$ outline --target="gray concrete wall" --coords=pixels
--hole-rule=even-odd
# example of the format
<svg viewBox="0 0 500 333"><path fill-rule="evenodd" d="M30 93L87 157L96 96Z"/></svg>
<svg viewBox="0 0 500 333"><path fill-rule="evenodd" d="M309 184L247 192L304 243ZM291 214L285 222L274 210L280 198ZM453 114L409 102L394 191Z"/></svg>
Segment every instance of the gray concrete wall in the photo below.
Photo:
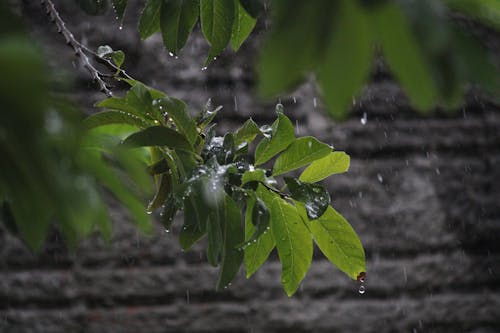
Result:
<svg viewBox="0 0 500 333"><path fill-rule="evenodd" d="M214 291L217 271L207 264L201 243L189 252L181 252L175 234L166 233L158 227L154 237L148 238L137 233L123 209L111 199L109 204L116 236L110 245L96 238L85 241L75 253L68 253L59 238L53 235L40 255L30 254L17 239L0 230L0 332L148 332L500 332L500 203L500 108L475 93L469 94L467 106L453 115L436 114L424 118L412 112L402 92L378 61L372 81L355 104L352 116L344 122L333 122L324 115L319 97L312 84L306 84L281 100L293 120L297 120L299 135L314 135L351 155L352 167L348 174L331 177L327 182L335 206L351 222L365 246L368 263L366 294L358 294L358 283L348 279L316 252L314 262L298 293L292 298L286 297L280 286L280 267L276 255L249 281L241 273L228 289L218 293ZM83 16L66 4L60 9L73 31L90 45L108 44L125 51L128 57L125 66L132 74L171 95L186 99L194 112L209 98L225 107L219 121L224 129L235 129L250 115L261 124L271 121L274 103L261 103L254 98L255 74L252 66L260 39L258 34L236 55L227 52L205 71L200 70L208 48L198 32L191 38L179 60L169 57L158 36L139 43L133 20L128 19L122 31L112 18L96 18ZM102 97L93 89L86 73L71 66L76 60L54 29L40 13L38 1L23 1L22 9L34 36L39 40L52 64L77 77L67 93L90 113L92 102ZM484 37L494 49L500 44L500 36L489 33ZM366 111L367 124L359 121Z"/></svg>

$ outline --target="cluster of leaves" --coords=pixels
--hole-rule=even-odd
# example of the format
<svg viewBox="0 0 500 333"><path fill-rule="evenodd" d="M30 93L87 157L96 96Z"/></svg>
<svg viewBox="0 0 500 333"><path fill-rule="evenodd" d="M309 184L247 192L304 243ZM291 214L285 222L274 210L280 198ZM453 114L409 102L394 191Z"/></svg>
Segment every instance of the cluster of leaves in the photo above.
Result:
<svg viewBox="0 0 500 333"><path fill-rule="evenodd" d="M207 59L207 63L211 61L218 55L230 44L233 50L237 51L252 31L256 23L256 18L262 5L259 1L251 0L148 0L141 14L138 30L141 37L144 40L160 30L165 44L171 55L177 55L186 43L188 38L196 23L200 21L203 34L210 45L211 49ZM96 15L105 13L110 6L110 1L115 11L117 20L122 21L124 16L128 0L78 0L81 7L88 13Z"/></svg>
<svg viewBox="0 0 500 333"><path fill-rule="evenodd" d="M334 118L343 118L347 115L353 97L359 94L371 71L373 58L376 53L381 53L416 109L426 113L438 104L448 110L457 109L462 102L463 90L466 84L478 84L494 96L500 87L498 71L483 46L448 17L449 10L461 12L498 30L500 19L500 5L497 0L478 1L474 0L424 0L416 2L405 0L324 0L312 1L290 0L277 0L268 3L271 9L272 27L258 62L259 90L263 96L273 96L293 88L313 72L317 78L328 110ZM185 44L199 17L203 34L211 46L207 63L220 53L229 42L234 50L238 49L254 28L257 17L264 7L262 0L148 0L140 19L139 31L143 40L161 29L165 45L172 54L177 54ZM127 0L112 0L119 21L123 18ZM83 3L98 3L106 8L104 0L79 0Z"/></svg>
<svg viewBox="0 0 500 333"><path fill-rule="evenodd" d="M150 192L152 185L150 177L144 173L144 164L137 152L127 151L118 146L115 136L97 131L89 132L82 126L83 115L63 99L52 96L50 92L49 75L40 56L40 51L24 31L15 16L0 4L0 107L0 152L2 159L0 166L0 219L11 232L20 236L33 249L38 249L43 243L52 222L56 223L70 245L98 228L106 239L111 239L111 225L105 206L102 185L116 195L131 212L136 222L146 232L151 230L149 219L144 209L142 197Z"/></svg>
<svg viewBox="0 0 500 333"><path fill-rule="evenodd" d="M258 126L251 118L233 133L227 133L222 137L215 135L215 124L210 124L220 108L213 110L210 104L195 118L190 117L184 102L147 87L138 81L125 80L132 86L124 98L114 97L102 101L97 106L107 109L88 117L84 123L90 128L120 124L136 128L136 132L129 135L122 141L122 147L141 149L149 146L151 161L148 170L156 180L156 193L147 208L150 212L160 208L162 224L169 231L177 211L184 210L184 222L179 235L181 247L186 250L206 235L208 239L207 256L209 264L221 267L216 289L226 288L244 263L248 278L266 261L271 251L276 247L282 266L282 284L289 297L296 291L310 266L313 252L313 240L328 259L349 276L356 280L365 270L365 260L363 248L356 234L347 221L330 206L330 194L318 182L333 174L348 171L349 156L312 137L295 137L295 130L289 118L284 114L282 104L276 107L277 118L271 126ZM298 179L282 176L305 167ZM252 143L259 140L253 158L249 157Z"/></svg>

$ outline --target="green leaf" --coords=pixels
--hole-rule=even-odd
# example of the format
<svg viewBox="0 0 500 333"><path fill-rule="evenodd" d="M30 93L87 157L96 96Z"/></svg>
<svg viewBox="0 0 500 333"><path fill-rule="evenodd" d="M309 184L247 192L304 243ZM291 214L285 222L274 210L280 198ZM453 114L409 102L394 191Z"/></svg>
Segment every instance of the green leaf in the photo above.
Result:
<svg viewBox="0 0 500 333"><path fill-rule="evenodd" d="M171 176L167 173L163 173L160 177L159 183L156 194L149 204L148 203L147 211L151 213L156 209L163 205L167 199L172 193L172 181Z"/></svg>
<svg viewBox="0 0 500 333"><path fill-rule="evenodd" d="M140 38L143 40L149 37L159 30L160 30L160 13L162 5L162 0L148 0L144 8L140 18L139 27Z"/></svg>
<svg viewBox="0 0 500 333"><path fill-rule="evenodd" d="M414 35L411 30L408 21L403 14L397 4L392 3L388 3L372 11L372 18L377 38L381 45L383 54L394 74L405 90L413 104L422 111L429 111L434 104L438 95L436 84L422 50L418 44Z"/></svg>
<svg viewBox="0 0 500 333"><path fill-rule="evenodd" d="M205 37L210 44L211 48L207 61L208 62L212 61L213 58L221 53L228 43L231 37L232 29L234 18L234 0L200 0L201 8L200 14L202 31Z"/></svg>
<svg viewBox="0 0 500 333"><path fill-rule="evenodd" d="M269 210L265 204L260 198L256 198L252 204L251 222L255 228L254 233L249 237L245 237L245 244L242 244L243 248L245 245L250 245L254 242L256 242L259 237L264 234L270 229L269 224L270 218L270 214ZM247 211L250 209L247 205Z"/></svg>
<svg viewBox="0 0 500 333"><path fill-rule="evenodd" d="M281 281L284 289L289 297L293 295L298 288L302 280L305 276L311 264L313 251L311 235L298 213L296 208L280 198L275 198L271 208L271 228L275 241L282 267Z"/></svg>
<svg viewBox="0 0 500 333"><path fill-rule="evenodd" d="M135 133L129 136L124 140L123 144L130 147L157 146L166 146L172 149L176 149L193 152L193 148L184 136L169 128L161 126L152 126L154 127L149 127L141 131Z"/></svg>
<svg viewBox="0 0 500 333"><path fill-rule="evenodd" d="M121 24L122 20L123 22L123 18L127 4L128 0L114 0L112 1L114 10L116 14L117 20L119 20Z"/></svg>
<svg viewBox="0 0 500 333"><path fill-rule="evenodd" d="M276 176L299 168L326 156L331 152L332 148L326 144L319 142L315 137L303 137L295 140L276 160L273 169L273 175Z"/></svg>
<svg viewBox="0 0 500 333"><path fill-rule="evenodd" d="M129 105L128 105L126 100L122 98L115 97L112 97L105 99L95 104L96 107L122 111L128 113L134 114L137 116L141 116L139 117L144 118L144 114L141 113Z"/></svg>
<svg viewBox="0 0 500 333"><path fill-rule="evenodd" d="M271 230L261 235L255 241L244 247L244 259L246 274L247 278L251 277L266 261L275 245L275 242ZM248 201L245 217L245 239L250 240L256 231L253 221L253 217L254 213L253 208L255 204L255 198L251 197ZM272 207L272 202L277 196L276 194L269 192L266 188L261 185L259 185L256 192L257 198L263 201L269 209ZM270 215L269 220L271 224L272 215Z"/></svg>
<svg viewBox="0 0 500 333"><path fill-rule="evenodd" d="M322 88L323 96L329 112L333 117L340 119L346 116L351 105L353 96L357 95L368 77L372 62L373 54L373 49L370 29L366 15L357 1L343 0L337 4L335 19L332 23L333 29L325 54L323 63L320 64L318 71L318 78Z"/></svg>
<svg viewBox="0 0 500 333"><path fill-rule="evenodd" d="M223 246L221 256L221 268L217 284L217 291L227 287L238 272L243 260L243 252L236 246L244 241L244 232L241 223L242 218L240 210L234 201L224 193L223 210L223 214L221 222L223 240Z"/></svg>
<svg viewBox="0 0 500 333"><path fill-rule="evenodd" d="M243 125L243 126L238 129L234 134L235 145L238 147L239 146L245 143L249 143L253 141L257 135L259 135L261 132L257 124L250 118Z"/></svg>
<svg viewBox="0 0 500 333"><path fill-rule="evenodd" d="M264 183L266 181L266 177L265 170L261 169L256 169L254 170L248 170L243 173L241 181L241 185L245 185L247 183L257 181L255 182L260 182Z"/></svg>
<svg viewBox="0 0 500 333"><path fill-rule="evenodd" d="M166 111L168 115L174 122L179 132L185 135L191 145L194 145L198 137L198 134L195 122L188 113L186 104L181 100L175 98L166 97L156 100L156 105L164 112Z"/></svg>
<svg viewBox="0 0 500 333"><path fill-rule="evenodd" d="M268 97L273 96L296 86L305 79L309 71L314 70L317 64L322 58L333 19L332 15L337 7L338 1L326 0L316 0L312 1L293 1L293 5L288 1L272 1L272 30L264 42L257 66L259 81L258 89L261 95Z"/></svg>
<svg viewBox="0 0 500 333"><path fill-rule="evenodd" d="M334 209L330 206L326 211L325 214L318 219L308 222L307 224L317 245L325 256L342 271L353 279L357 279L358 275L362 272L366 272L365 254L361 243L357 235L349 223Z"/></svg>
<svg viewBox="0 0 500 333"><path fill-rule="evenodd" d="M128 91L125 97L126 103L131 107L136 110L135 113L141 114L145 117L160 120L162 117L159 116L159 112L155 112L153 116L153 110L152 103L153 99L149 90L145 85L141 83L137 83Z"/></svg>
<svg viewBox="0 0 500 333"><path fill-rule="evenodd" d="M323 180L331 175L345 172L349 169L350 163L350 157L344 152L339 151L335 151L320 159L315 161L308 166L302 173L299 178L300 181L308 183L314 183Z"/></svg>
<svg viewBox="0 0 500 333"><path fill-rule="evenodd" d="M147 127L148 123L139 117L133 114L122 111L102 111L94 114L88 117L84 121L84 125L88 128L94 128L100 126L112 124L126 124L141 128Z"/></svg>
<svg viewBox="0 0 500 333"><path fill-rule="evenodd" d="M169 51L176 55L180 51L185 44L193 28L197 21L199 14L199 0L163 0L160 17L160 24L164 43Z"/></svg>
<svg viewBox="0 0 500 333"><path fill-rule="evenodd" d="M329 205L331 200L328 192L323 186L316 184L303 183L295 179L286 177L284 179L288 187L291 194L292 198L303 203L307 212L307 216L311 219L316 219L323 215Z"/></svg>
<svg viewBox="0 0 500 333"><path fill-rule="evenodd" d="M295 139L295 133L293 125L288 117L281 113L279 113L278 118L273 124L272 138L264 138L259 144L256 149L255 154L255 164L258 165L265 163L273 157L278 153L286 149Z"/></svg>
<svg viewBox="0 0 500 333"><path fill-rule="evenodd" d="M130 212L133 218L133 222L145 233L151 233L152 229L152 225L143 203L139 201L137 197L124 185L118 174L102 161L100 154L93 152L87 151L81 159L81 163L86 166L86 170L91 170L101 183L109 189L124 205Z"/></svg>
<svg viewBox="0 0 500 333"><path fill-rule="evenodd" d="M119 50L118 51L114 51L111 56L111 58L114 64L119 68L121 67L125 59L125 55L123 51Z"/></svg>
<svg viewBox="0 0 500 333"><path fill-rule="evenodd" d="M250 15L240 3L238 0L235 0L235 6L234 4L235 11L231 37L231 45L234 51L238 50L242 44L247 38L254 28L256 23L256 19Z"/></svg>

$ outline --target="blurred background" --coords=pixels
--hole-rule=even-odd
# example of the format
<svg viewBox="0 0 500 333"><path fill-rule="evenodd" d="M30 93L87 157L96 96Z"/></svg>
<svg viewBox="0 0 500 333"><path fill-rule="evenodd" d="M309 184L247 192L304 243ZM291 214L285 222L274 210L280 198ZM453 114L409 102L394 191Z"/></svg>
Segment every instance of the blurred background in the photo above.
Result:
<svg viewBox="0 0 500 333"><path fill-rule="evenodd" d="M214 292L217 271L206 263L203 243L188 252L181 252L175 233L167 233L157 224L152 237L143 236L132 224L127 212L111 197L106 201L113 221L113 239L109 244L97 236L83 241L76 251L70 251L55 231L51 233L39 254L33 254L19 239L0 228L0 332L351 332L500 332L500 195L500 106L478 91L471 90L467 93L465 106L451 114L436 109L427 117L416 113L380 58L375 59L370 81L359 98L353 99L351 116L341 122L333 121L326 113L316 87L312 80L291 93L273 101L263 102L256 98L255 59L268 25L264 18L259 21L257 29L237 54L227 51L206 69L202 70L209 47L202 37L199 25L178 58L169 56L159 34L141 43L137 31L136 15L126 15L121 29L113 14L97 17L87 16L70 1L56 1L61 15L77 38L94 49L105 43L127 54L124 66L133 76L151 86L186 101L194 114L210 99L224 107L218 119L222 131L237 128L250 116L260 125L273 121L275 103L281 102L296 125L297 135L312 135L351 155L351 168L347 174L334 176L327 180L334 207L346 217L360 237L367 255L366 293L358 293L359 285L340 272L316 252L313 264L297 294L289 299L280 287L280 265L274 252L267 264L248 281L241 272L231 286L223 292ZM40 47L40 56L47 59L55 89L88 114L95 112L93 104L104 97L95 87L88 73L80 67L72 49L68 47L44 13L38 1L9 0L9 5L21 14L31 35ZM479 38L500 60L500 33L472 21L450 15L450 20L457 20ZM118 96L124 87L118 85L113 90ZM129 11L140 11L136 2Z"/></svg>

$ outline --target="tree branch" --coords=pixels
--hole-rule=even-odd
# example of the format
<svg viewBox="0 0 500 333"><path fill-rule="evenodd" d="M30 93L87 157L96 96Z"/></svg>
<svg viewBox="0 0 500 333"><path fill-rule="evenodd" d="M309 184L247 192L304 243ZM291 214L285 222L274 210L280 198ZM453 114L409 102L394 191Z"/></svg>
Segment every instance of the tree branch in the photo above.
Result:
<svg viewBox="0 0 500 333"><path fill-rule="evenodd" d="M45 7L46 13L57 27L57 31L63 35L68 45L72 47L76 55L81 59L83 66L90 74L94 82L96 82L99 87L100 91L110 97L113 95L103 78L105 75L101 73L93 66L85 52L86 51L98 56L96 54L78 41L66 26L64 21L63 21L51 0L40 0L43 7ZM113 63L110 64L115 67Z"/></svg>

